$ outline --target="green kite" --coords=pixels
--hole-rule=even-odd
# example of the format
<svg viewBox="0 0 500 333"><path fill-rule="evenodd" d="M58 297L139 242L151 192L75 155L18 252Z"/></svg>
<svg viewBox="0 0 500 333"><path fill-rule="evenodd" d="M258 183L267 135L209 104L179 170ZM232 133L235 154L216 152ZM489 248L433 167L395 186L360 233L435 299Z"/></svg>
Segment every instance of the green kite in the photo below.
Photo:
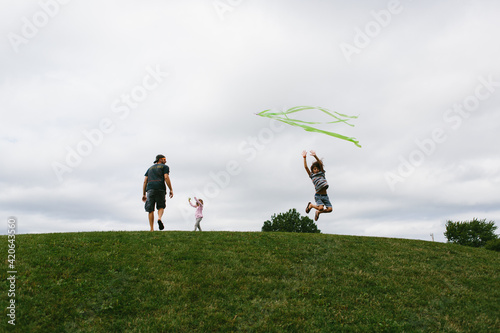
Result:
<svg viewBox="0 0 500 333"><path fill-rule="evenodd" d="M347 121L351 119L356 119L358 116L350 116L336 112L332 112L324 108L307 106L296 106L285 111L275 112L272 110L265 110L257 114L257 115L277 120L290 125L300 127L307 131L321 133L351 142L360 147L359 141L354 138L345 136L335 133L326 131L309 126L309 125L320 124L343 123L352 127L355 127ZM289 118L287 115L306 110L319 110L337 120L326 122L311 122L294 119Z"/></svg>

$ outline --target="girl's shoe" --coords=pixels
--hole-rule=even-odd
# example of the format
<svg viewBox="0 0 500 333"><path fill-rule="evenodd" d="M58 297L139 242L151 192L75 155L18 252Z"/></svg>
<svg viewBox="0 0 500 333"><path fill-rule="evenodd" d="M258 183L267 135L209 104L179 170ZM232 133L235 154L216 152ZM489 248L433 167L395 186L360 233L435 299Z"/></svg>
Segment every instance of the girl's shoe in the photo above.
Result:
<svg viewBox="0 0 500 333"><path fill-rule="evenodd" d="M306 213L309 213L311 209L310 207L311 203L310 201L307 205L306 210L305 209Z"/></svg>

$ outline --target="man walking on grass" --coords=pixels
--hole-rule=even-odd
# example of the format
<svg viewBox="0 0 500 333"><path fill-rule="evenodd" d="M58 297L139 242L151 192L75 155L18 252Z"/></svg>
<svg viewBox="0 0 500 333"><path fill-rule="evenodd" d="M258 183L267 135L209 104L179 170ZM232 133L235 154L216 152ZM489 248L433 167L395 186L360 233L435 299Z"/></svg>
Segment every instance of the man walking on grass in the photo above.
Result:
<svg viewBox="0 0 500 333"><path fill-rule="evenodd" d="M154 216L155 204L158 211L158 225L160 230L164 230L164 226L161 220L166 206L166 188L165 184L167 185L170 191L169 198L173 198L173 192L169 176L169 168L166 164L166 160L165 156L160 154L156 156L154 163L147 171L145 175L145 179L143 185L143 194L142 201L145 202L145 209L148 213L150 227L150 231L154 231Z"/></svg>

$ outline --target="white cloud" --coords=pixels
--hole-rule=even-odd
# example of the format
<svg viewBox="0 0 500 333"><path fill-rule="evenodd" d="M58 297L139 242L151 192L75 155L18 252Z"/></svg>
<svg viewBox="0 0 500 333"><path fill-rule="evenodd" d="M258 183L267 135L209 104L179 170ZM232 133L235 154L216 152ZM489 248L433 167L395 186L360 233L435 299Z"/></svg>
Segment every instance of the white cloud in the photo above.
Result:
<svg viewBox="0 0 500 333"><path fill-rule="evenodd" d="M175 196L167 201L166 230L192 230L194 222L187 198L196 194L207 196L203 230L258 230L271 215L296 207L302 214L306 203L313 199L313 188L302 167L301 150L314 149L324 158L335 212L321 216L318 226L323 232L375 236L429 239L432 232L441 242L446 219L466 220L475 217L499 221L498 201L499 165L495 144L499 139L499 96L498 88L455 127L443 117L449 109L473 95L481 77L500 82L500 47L492 41L499 26L495 14L499 5L489 0L463 4L452 2L429 3L400 1L403 9L348 63L338 44L352 42L357 28L364 29L375 13L387 9L388 2L281 2L245 1L224 13L224 21L210 2L142 1L68 2L16 52L7 37L0 43L2 70L0 81L0 150L2 154L0 210L5 217L18 216L21 233L102 230L147 230L148 225L141 198L143 175L158 152L167 155ZM330 130L360 139L361 149L351 143L289 126L267 138L270 121L254 114L267 109L284 109L300 105L314 105L359 117L354 127L331 125ZM31 20L41 7L34 2L1 4L0 33L6 37L11 33L22 34L24 18ZM158 67L169 75L126 113L116 110L117 103L141 88L148 69ZM89 152L65 172L61 183L53 169L54 162L65 164L71 151L83 147L91 132L96 135ZM397 173L402 160L421 156L421 162L391 190L384 176L389 172ZM427 154L418 143L430 139L435 128L441 128L447 137ZM95 131L108 118L114 128L100 137ZM229 161L236 161L239 168L226 184Z"/></svg>

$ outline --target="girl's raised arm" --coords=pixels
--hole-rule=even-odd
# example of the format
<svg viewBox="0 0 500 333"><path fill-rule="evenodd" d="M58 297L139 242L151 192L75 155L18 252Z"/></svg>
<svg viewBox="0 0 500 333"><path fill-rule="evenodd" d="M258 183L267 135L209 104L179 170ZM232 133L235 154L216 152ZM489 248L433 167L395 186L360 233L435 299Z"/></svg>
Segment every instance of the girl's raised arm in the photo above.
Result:
<svg viewBox="0 0 500 333"><path fill-rule="evenodd" d="M307 165L307 161L306 156L307 158L307 153L308 152L304 151L302 153L304 163L304 167L308 175L312 174L311 173L311 172L308 167Z"/></svg>
<svg viewBox="0 0 500 333"><path fill-rule="evenodd" d="M311 150L310 153L310 155L314 157L321 166L322 170L323 169L323 165L322 161L318 158L315 151L313 150Z"/></svg>

